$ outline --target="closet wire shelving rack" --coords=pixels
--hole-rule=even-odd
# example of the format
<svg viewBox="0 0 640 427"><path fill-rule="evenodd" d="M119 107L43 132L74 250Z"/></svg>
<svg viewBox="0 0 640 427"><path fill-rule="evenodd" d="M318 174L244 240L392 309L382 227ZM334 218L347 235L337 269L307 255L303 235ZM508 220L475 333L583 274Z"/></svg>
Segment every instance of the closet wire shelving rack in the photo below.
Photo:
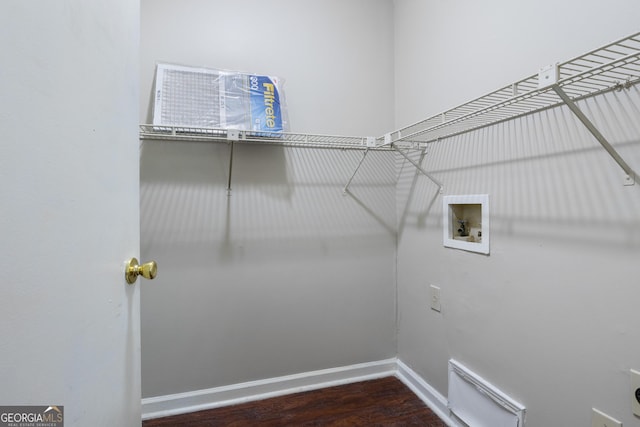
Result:
<svg viewBox="0 0 640 427"><path fill-rule="evenodd" d="M550 66L533 75L451 109L385 135L378 139L378 144L394 146L401 142L417 144L428 143L485 127L566 104L627 174L625 185L633 185L637 175L579 108L575 102L607 92L627 90L640 81L640 33L634 34L565 62Z"/></svg>
<svg viewBox="0 0 640 427"><path fill-rule="evenodd" d="M140 126L140 140L169 140L226 142L254 144L267 144L280 146L314 148L345 149L366 150L367 148L377 150L393 151L393 147L380 145L376 146L377 139L369 137L310 134L281 132L272 132L209 128L182 126L175 126L144 124Z"/></svg>
<svg viewBox="0 0 640 427"><path fill-rule="evenodd" d="M326 148L365 151L359 163L344 189L345 193L369 151L396 151L442 189L442 184L406 154L411 150L424 151L429 143L565 104L587 128L598 141L627 174L625 185L633 185L637 175L579 108L575 102L607 92L628 90L640 81L640 32L593 50L568 61L550 66L533 75L441 113L379 137L359 137L286 133L270 134L261 132L176 126L140 125L140 140L181 140L222 142L231 143L230 170L232 163L233 144L238 143L270 144L289 147Z"/></svg>

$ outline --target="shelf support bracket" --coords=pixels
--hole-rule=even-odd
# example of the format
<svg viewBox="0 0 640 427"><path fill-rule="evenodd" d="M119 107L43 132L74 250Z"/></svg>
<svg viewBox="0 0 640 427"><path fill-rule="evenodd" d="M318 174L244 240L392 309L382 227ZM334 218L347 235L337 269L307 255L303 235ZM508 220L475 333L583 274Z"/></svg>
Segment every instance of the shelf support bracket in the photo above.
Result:
<svg viewBox="0 0 640 427"><path fill-rule="evenodd" d="M240 131L236 129L227 129L227 139L230 144L229 169L227 191L227 197L231 196L232 169L233 165L234 142L240 140Z"/></svg>
<svg viewBox="0 0 640 427"><path fill-rule="evenodd" d="M228 179L227 192L227 196L231 196L231 193L232 172L233 162L234 142L235 141L230 141L230 146L229 167Z"/></svg>
<svg viewBox="0 0 640 427"><path fill-rule="evenodd" d="M369 151L368 147L364 152L364 153L361 159L352 175L343 189L343 195L347 195L348 189L352 181L363 163Z"/></svg>
<svg viewBox="0 0 640 427"><path fill-rule="evenodd" d="M583 124L624 171L627 175L625 182L625 185L635 185L636 175L632 168L628 165L615 149L599 131L580 109L559 85L553 83L552 88L569 108L572 112Z"/></svg>
<svg viewBox="0 0 640 427"><path fill-rule="evenodd" d="M439 187L439 192L442 193L443 191L443 185L442 183L427 172L417 163L396 146L394 145L395 150L399 153L419 171L435 184Z"/></svg>

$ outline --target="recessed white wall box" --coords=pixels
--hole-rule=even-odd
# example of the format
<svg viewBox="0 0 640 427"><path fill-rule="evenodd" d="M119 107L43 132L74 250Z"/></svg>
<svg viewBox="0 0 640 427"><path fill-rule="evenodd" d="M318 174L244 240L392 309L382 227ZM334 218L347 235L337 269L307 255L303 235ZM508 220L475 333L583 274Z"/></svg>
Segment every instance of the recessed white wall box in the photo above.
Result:
<svg viewBox="0 0 640 427"><path fill-rule="evenodd" d="M490 237L489 222L489 195L458 195L444 196L443 201L443 224L444 226L443 235L444 247L456 248L479 253L489 254L489 241Z"/></svg>

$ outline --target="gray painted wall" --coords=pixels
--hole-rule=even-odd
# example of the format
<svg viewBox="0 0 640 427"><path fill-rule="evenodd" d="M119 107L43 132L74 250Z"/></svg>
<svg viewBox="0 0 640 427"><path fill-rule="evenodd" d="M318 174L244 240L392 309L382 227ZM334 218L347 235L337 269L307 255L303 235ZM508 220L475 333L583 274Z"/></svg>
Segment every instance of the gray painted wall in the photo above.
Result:
<svg viewBox="0 0 640 427"><path fill-rule="evenodd" d="M596 407L629 425L638 425L638 419L631 414L629 369L640 366L640 342L637 334L638 268L640 249L640 185L623 187L622 171L564 107L432 144L422 166L444 182L446 194L489 194L491 210L491 254L487 256L442 247L442 199L431 182L407 172L400 177L397 190L399 221L398 266L399 356L446 397L447 391L447 359L454 357L527 406L527 426L590 426L590 408ZM637 31L640 6L636 1L542 1L538 2L486 1L399 1L395 3L396 125L400 126L446 109L537 72L540 67L568 59ZM635 169L640 171L639 87L609 95L580 104ZM442 288L442 313L430 311L428 285L435 284Z"/></svg>
<svg viewBox="0 0 640 427"><path fill-rule="evenodd" d="M233 195L227 198L228 146L204 143L148 142L144 144L141 159L141 249L143 259L158 260L159 277L141 288L143 398L390 358L396 355L395 247L395 160L389 153L371 153L351 186L354 196L342 196L342 190L363 153L239 145L234 152ZM250 71L284 77L292 131L354 135L378 135L393 127L392 9L390 1L261 1L143 0L141 4L141 91L141 121L147 121L155 62L167 62Z"/></svg>
<svg viewBox="0 0 640 427"><path fill-rule="evenodd" d="M393 127L393 86L389 83L393 78L393 9L390 0L317 1L313 0L243 0L237 1L213 0L141 0L141 122L149 121L149 105L155 63L165 62L244 71L277 76L284 79L292 132L379 136Z"/></svg>
<svg viewBox="0 0 640 427"><path fill-rule="evenodd" d="M441 198L432 184L398 159L371 155L353 186L358 198L341 197L341 188L358 161L357 153L246 147L237 151L232 198L225 196L227 147L209 144L145 143L142 158L142 256L159 260L161 276L142 290L143 396L148 397L385 358L397 354L441 393L447 395L447 359L455 357L528 407L527 426L589 425L590 408L595 406L630 425L638 422L629 411L629 367L638 369L637 310L637 261L640 250L640 186L622 187L622 172L565 109L556 109L432 145L423 165L445 183L445 194L490 193L493 231L489 257L442 247ZM377 135L441 111L533 73L542 66L567 59L637 31L638 2L550 1L528 3L505 1L304 1L182 2L142 0L142 121L146 121L154 63L165 61L265 72L285 77L293 131ZM639 170L638 88L582 104L632 166ZM235 18L252 7L260 10L242 19L272 22L280 47L267 54L252 47L254 33ZM442 313L429 310L428 284L442 287ZM321 90L311 84L321 78L332 82ZM395 333L396 267L398 328Z"/></svg>

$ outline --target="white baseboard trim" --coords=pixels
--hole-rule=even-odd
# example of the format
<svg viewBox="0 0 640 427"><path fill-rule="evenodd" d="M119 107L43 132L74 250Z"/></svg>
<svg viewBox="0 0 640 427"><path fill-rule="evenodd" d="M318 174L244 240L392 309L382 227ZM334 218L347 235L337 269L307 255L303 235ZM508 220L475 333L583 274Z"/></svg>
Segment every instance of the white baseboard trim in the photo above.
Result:
<svg viewBox="0 0 640 427"><path fill-rule="evenodd" d="M414 371L399 359L392 358L384 360L309 372L194 391L142 399L142 419L145 420L193 412L306 391L390 376L396 376L450 427L464 427L450 414L447 398L441 394Z"/></svg>
<svg viewBox="0 0 640 427"><path fill-rule="evenodd" d="M395 358L390 359L304 373L201 390L142 399L142 419L145 420L198 411L300 392L350 383L396 375L399 361Z"/></svg>
<svg viewBox="0 0 640 427"><path fill-rule="evenodd" d="M462 427L465 426L452 417L448 408L448 399L430 385L420 376L402 361L398 359L396 376L409 388L435 413L450 427Z"/></svg>

